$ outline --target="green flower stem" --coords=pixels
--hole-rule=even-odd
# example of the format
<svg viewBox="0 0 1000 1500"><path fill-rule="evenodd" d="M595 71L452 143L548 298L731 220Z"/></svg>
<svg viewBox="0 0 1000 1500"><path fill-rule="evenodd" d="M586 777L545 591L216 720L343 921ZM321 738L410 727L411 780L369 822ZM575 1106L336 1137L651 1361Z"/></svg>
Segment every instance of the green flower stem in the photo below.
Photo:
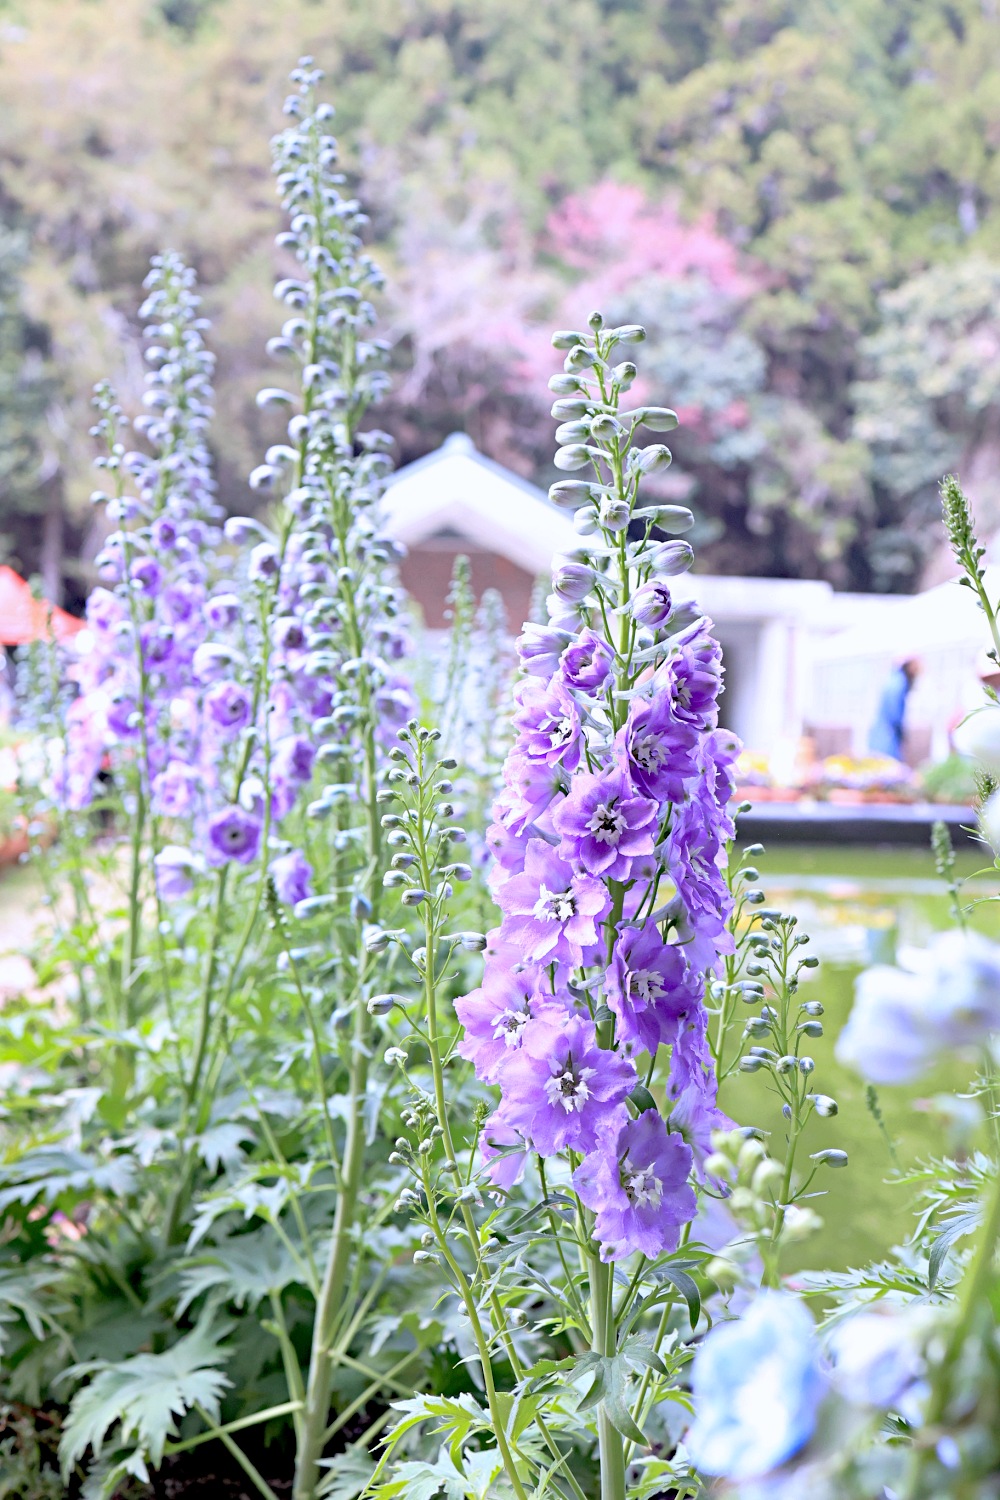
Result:
<svg viewBox="0 0 1000 1500"><path fill-rule="evenodd" d="M617 1351L617 1338L613 1310L613 1268L594 1257L591 1261L590 1279L591 1289L591 1318L593 1329L593 1351L606 1357L614 1357ZM623 1438L612 1423L603 1402L598 1406L598 1431L601 1479L600 1500L626 1500L626 1477Z"/></svg>
<svg viewBox="0 0 1000 1500"><path fill-rule="evenodd" d="M164 1454L168 1456L188 1451L221 1438L224 1433L231 1434L235 1432L259 1425L280 1417L294 1414L301 1403L289 1401L242 1417L222 1425L210 1422L206 1430L192 1437L175 1442L167 1441L164 1446Z"/></svg>
<svg viewBox="0 0 1000 1500"><path fill-rule="evenodd" d="M215 1434L227 1449L247 1475L251 1482L265 1500L278 1500L277 1495L244 1452L234 1441L228 1428L218 1428ZM211 1420L201 1406L196 1403L195 1408L206 1423Z"/></svg>

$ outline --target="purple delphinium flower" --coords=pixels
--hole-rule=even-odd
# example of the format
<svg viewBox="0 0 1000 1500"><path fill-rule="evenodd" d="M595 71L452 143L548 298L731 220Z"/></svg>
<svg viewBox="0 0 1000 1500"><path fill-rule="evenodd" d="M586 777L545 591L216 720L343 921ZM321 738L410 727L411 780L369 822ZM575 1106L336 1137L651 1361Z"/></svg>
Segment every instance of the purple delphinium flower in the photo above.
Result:
<svg viewBox="0 0 1000 1500"><path fill-rule="evenodd" d="M275 747L272 766L275 777L284 778L302 785L311 778L315 756L315 747L302 735L293 735L283 738Z"/></svg>
<svg viewBox="0 0 1000 1500"><path fill-rule="evenodd" d="M551 765L559 761L570 772L579 765L581 750L581 724L577 706L562 680L557 676L544 686L531 677L522 681L516 690L518 705L513 721L518 736L517 747L526 759Z"/></svg>
<svg viewBox="0 0 1000 1500"><path fill-rule="evenodd" d="M169 901L182 898L189 893L193 886L195 872L201 867L198 858L190 850L178 845L165 845L153 859L157 889L162 900Z"/></svg>
<svg viewBox="0 0 1000 1500"><path fill-rule="evenodd" d="M277 548L268 542L261 542L251 549L248 566L248 577L253 581L269 581L278 575L280 568L280 562Z"/></svg>
<svg viewBox="0 0 1000 1500"><path fill-rule="evenodd" d="M269 867L279 901L287 905L293 906L310 895L313 872L312 866L301 851L296 849L273 860Z"/></svg>
<svg viewBox="0 0 1000 1500"><path fill-rule="evenodd" d="M152 524L150 532L152 542L157 550L171 550L176 545L178 537L178 528L176 523L169 515L160 515Z"/></svg>
<svg viewBox="0 0 1000 1500"><path fill-rule="evenodd" d="M673 1044L690 1013L701 1003L704 987L703 981L687 964L683 950L676 945L664 943L656 923L648 922L642 928L628 925L620 928L606 977L605 988L608 1006L616 1016L616 1039L651 1053L661 1044Z"/></svg>
<svg viewBox="0 0 1000 1500"><path fill-rule="evenodd" d="M574 1173L573 1183L583 1203L595 1211L594 1236L601 1245L601 1259L611 1262L639 1251L650 1259L677 1247L680 1227L694 1217L697 1205L695 1194L688 1181L693 1159L692 1152L679 1134L671 1133L656 1110L650 1109L609 1133Z"/></svg>
<svg viewBox="0 0 1000 1500"><path fill-rule="evenodd" d="M550 1155L567 1148L585 1152L594 1149L601 1128L609 1124L609 1117L621 1108L636 1079L634 1067L621 1056L598 1046L592 1021L572 1015L557 1028L542 1018L531 1025L520 1047L504 1067L501 1118L524 1133L540 1155Z"/></svg>
<svg viewBox="0 0 1000 1500"><path fill-rule="evenodd" d="M620 881L629 879L635 858L653 853L658 815L657 803L647 798L635 795L623 770L615 768L599 774L581 772L573 779L568 795L553 812L553 825L563 839L562 850L590 874Z"/></svg>
<svg viewBox="0 0 1000 1500"><path fill-rule="evenodd" d="M238 805L230 805L210 818L207 830L209 849L209 859L217 864L230 859L245 865L251 863L257 855L262 830L260 820Z"/></svg>
<svg viewBox="0 0 1000 1500"><path fill-rule="evenodd" d="M669 692L662 688L653 697L637 699L632 704L625 724L616 738L616 748L620 762L628 771L634 785L639 792L658 801L680 802L685 797L685 783L696 774L698 767L698 733L694 726L675 717Z"/></svg>
<svg viewBox="0 0 1000 1500"><path fill-rule="evenodd" d="M610 908L608 893L600 881L582 872L578 872L543 840L531 840L526 849L524 871L511 876L498 892L497 901L505 915L502 931L504 938L520 945L525 961L538 963L556 961L579 964L590 960L600 945L598 924Z"/></svg>
<svg viewBox="0 0 1000 1500"><path fill-rule="evenodd" d="M194 804L198 790L204 779L198 768L173 758L154 779L152 788L156 810L167 817L184 817L189 814Z"/></svg>
<svg viewBox="0 0 1000 1500"><path fill-rule="evenodd" d="M223 681L214 685L205 696L205 708L209 718L214 725L231 732L235 732L241 729L249 722L251 715L251 703L249 694L241 684L231 681Z"/></svg>
<svg viewBox="0 0 1000 1500"><path fill-rule="evenodd" d="M484 1122L480 1138L482 1158L487 1165L487 1174L497 1189L508 1193L522 1179L531 1149L523 1134L503 1119L500 1112L496 1112Z"/></svg>
<svg viewBox="0 0 1000 1500"><path fill-rule="evenodd" d="M703 730L714 728L717 721L717 703L722 681L721 648L709 632L710 622L701 619L678 636L674 655L656 671L654 681L668 687L675 716Z"/></svg>
<svg viewBox="0 0 1000 1500"><path fill-rule="evenodd" d="M135 590L148 595L155 595L159 590L162 580L162 570L158 562L150 557L140 557L133 562L130 569L130 580Z"/></svg>
<svg viewBox="0 0 1000 1500"><path fill-rule="evenodd" d="M692 1011L680 1029L672 1048L667 1089L671 1126L680 1132L702 1158L711 1150L711 1134L716 1129L732 1129L733 1123L717 1105L718 1084L707 1036L707 1014L700 1005L697 1010Z"/></svg>
<svg viewBox="0 0 1000 1500"><path fill-rule="evenodd" d="M238 596L231 593L220 593L209 598L204 607L204 612L207 623L214 629L219 630L225 629L235 624L240 617L241 607Z"/></svg>
<svg viewBox="0 0 1000 1500"><path fill-rule="evenodd" d="M733 902L719 862L723 849L724 827L729 815L717 806L706 784L700 783L692 800L675 809L674 822L666 845L669 871L675 883L688 926L682 935L692 966L703 970L712 966L720 953L731 950L731 941L724 935Z"/></svg>
<svg viewBox="0 0 1000 1500"><path fill-rule="evenodd" d="M569 645L573 638L568 631L550 626L544 626L526 621L521 636L517 639L516 647L523 670L531 675L549 678L555 670L560 656Z"/></svg>
<svg viewBox="0 0 1000 1500"><path fill-rule="evenodd" d="M560 659L560 666L564 678L571 687L588 692L592 692L602 687L611 672L614 660L614 654L609 644L588 627L566 648Z"/></svg>
<svg viewBox="0 0 1000 1500"><path fill-rule="evenodd" d="M566 785L566 774L561 765L529 760L514 747L508 756L502 771L508 792L498 795L496 810L500 822L514 834L521 834L543 815L556 797L561 795Z"/></svg>
<svg viewBox="0 0 1000 1500"><path fill-rule="evenodd" d="M527 967L515 973L504 967L492 966L486 969L482 986L455 1002L456 1013L464 1029L464 1035L458 1046L459 1054L474 1063L477 1076L487 1082L494 1082L508 1059L521 1045L530 1022L547 1015L558 1019L560 1001L542 989L542 976L536 967Z"/></svg>

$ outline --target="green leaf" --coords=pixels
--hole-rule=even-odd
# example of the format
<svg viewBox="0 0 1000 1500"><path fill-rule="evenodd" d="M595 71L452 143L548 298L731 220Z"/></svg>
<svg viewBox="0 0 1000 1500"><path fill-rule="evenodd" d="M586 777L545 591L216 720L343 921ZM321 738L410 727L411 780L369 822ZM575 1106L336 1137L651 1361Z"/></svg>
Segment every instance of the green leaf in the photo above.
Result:
<svg viewBox="0 0 1000 1500"><path fill-rule="evenodd" d="M620 1434L643 1447L647 1444L646 1436L632 1418L628 1403L628 1377L626 1363L620 1355L607 1360L608 1370L605 1395L603 1405L613 1425Z"/></svg>
<svg viewBox="0 0 1000 1500"><path fill-rule="evenodd" d="M59 1453L65 1478L89 1448L99 1458L109 1431L118 1423L120 1445L135 1438L139 1451L157 1467L162 1457L166 1440L176 1434L176 1420L198 1404L213 1421L217 1420L222 1393L232 1384L219 1368L230 1352L219 1345L233 1325L213 1326L202 1322L163 1354L141 1354L116 1364L100 1361L67 1370L67 1378L94 1377L74 1395L61 1439Z"/></svg>
<svg viewBox="0 0 1000 1500"><path fill-rule="evenodd" d="M307 1274L304 1264L293 1257L282 1239L268 1227L250 1234L235 1236L180 1263L181 1296L177 1309L179 1318L201 1294L217 1289L240 1308L255 1308L260 1301L294 1283L307 1284Z"/></svg>
<svg viewBox="0 0 1000 1500"><path fill-rule="evenodd" d="M78 1199L86 1195L110 1195L117 1198L130 1197L135 1185L135 1164L130 1157L115 1157L102 1161L95 1157L57 1147L41 1147L27 1152L15 1161L0 1166L0 1213L15 1204L30 1208L41 1196L50 1205L67 1196Z"/></svg>
<svg viewBox="0 0 1000 1500"><path fill-rule="evenodd" d="M356 1500L367 1488L375 1472L375 1465L366 1449L353 1445L333 1458L320 1461L320 1466L325 1469L326 1473L318 1489L319 1500Z"/></svg>
<svg viewBox="0 0 1000 1500"><path fill-rule="evenodd" d="M701 1312L701 1301L700 1292L696 1282L687 1272L669 1263L659 1268L659 1274L677 1288L684 1298L687 1305L690 1324L692 1331L696 1328Z"/></svg>
<svg viewBox="0 0 1000 1500"><path fill-rule="evenodd" d="M937 1237L931 1247L928 1259L928 1288L933 1289L948 1254L959 1239L972 1232L979 1226L982 1216L980 1208L975 1209L954 1217Z"/></svg>

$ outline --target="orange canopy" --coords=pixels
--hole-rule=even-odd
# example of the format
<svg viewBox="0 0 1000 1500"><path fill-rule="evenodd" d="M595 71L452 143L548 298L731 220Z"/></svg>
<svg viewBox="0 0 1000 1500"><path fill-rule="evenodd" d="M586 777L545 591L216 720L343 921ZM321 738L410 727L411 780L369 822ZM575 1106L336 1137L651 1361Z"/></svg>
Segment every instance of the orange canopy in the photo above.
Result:
<svg viewBox="0 0 1000 1500"><path fill-rule="evenodd" d="M52 605L47 600L35 599L27 582L8 566L0 565L0 645L15 646L43 639L53 638L58 641L68 640L84 626L85 622Z"/></svg>

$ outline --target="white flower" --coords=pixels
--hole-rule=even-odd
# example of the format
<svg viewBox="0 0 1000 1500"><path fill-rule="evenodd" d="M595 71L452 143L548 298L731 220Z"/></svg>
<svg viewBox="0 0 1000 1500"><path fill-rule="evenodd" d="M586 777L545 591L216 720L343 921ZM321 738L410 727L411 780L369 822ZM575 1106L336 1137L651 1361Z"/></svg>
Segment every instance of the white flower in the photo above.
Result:
<svg viewBox="0 0 1000 1500"><path fill-rule="evenodd" d="M953 740L954 747L960 754L976 761L992 772L1000 772L1000 705L992 704L970 714L954 731Z"/></svg>

